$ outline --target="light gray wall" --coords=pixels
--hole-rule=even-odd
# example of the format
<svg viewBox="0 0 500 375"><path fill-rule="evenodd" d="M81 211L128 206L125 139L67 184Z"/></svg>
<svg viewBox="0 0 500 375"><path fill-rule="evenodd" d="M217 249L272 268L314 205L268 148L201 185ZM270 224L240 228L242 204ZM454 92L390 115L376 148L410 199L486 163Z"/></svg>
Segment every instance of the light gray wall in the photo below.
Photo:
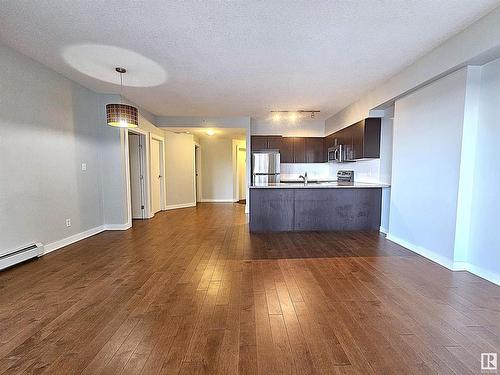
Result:
<svg viewBox="0 0 500 375"><path fill-rule="evenodd" d="M195 198L194 163L194 142L192 134L178 134L169 131L165 131L165 158L166 188L166 193L167 209L174 208L177 206L194 205L196 204Z"/></svg>
<svg viewBox="0 0 500 375"><path fill-rule="evenodd" d="M325 134L325 120L307 118L299 119L294 122L290 122L285 118L279 121L275 121L271 119L265 120L252 119L251 127L252 135L281 135L286 136L309 137L323 137Z"/></svg>
<svg viewBox="0 0 500 375"><path fill-rule="evenodd" d="M103 220L103 224L126 224L128 215L126 201L126 189L125 172L123 160L124 150L124 130L117 128L106 126L105 107L107 103L115 103L120 100L118 95L101 94L99 97L99 107L98 111L100 118L98 123L100 147L99 153L100 157L102 192Z"/></svg>
<svg viewBox="0 0 500 375"><path fill-rule="evenodd" d="M0 65L2 69L0 76L0 181L0 252L5 252L36 241L47 244L101 225L103 213L102 208L99 152L102 147L98 122L99 98L97 94L69 80L11 49L0 45ZM71 218L72 226L68 229L65 224L66 218ZM87 171L81 171L81 163L87 163Z"/></svg>
<svg viewBox="0 0 500 375"><path fill-rule="evenodd" d="M218 201L222 200L233 201L233 174L232 143L232 139L204 138L200 140L201 160L202 186L202 200Z"/></svg>
<svg viewBox="0 0 500 375"><path fill-rule="evenodd" d="M500 169L499 165L500 155L500 58L482 67L479 107L479 115L475 163L471 219L470 243L468 255L468 262L472 265L471 269L492 275L491 280L495 277L498 283L500 279L500 234L499 230L500 216Z"/></svg>
<svg viewBox="0 0 500 375"><path fill-rule="evenodd" d="M417 248L431 258L452 267L453 263L457 202L460 172L463 123L467 69L462 69L395 102L395 110L393 140L393 153L389 235L412 248Z"/></svg>

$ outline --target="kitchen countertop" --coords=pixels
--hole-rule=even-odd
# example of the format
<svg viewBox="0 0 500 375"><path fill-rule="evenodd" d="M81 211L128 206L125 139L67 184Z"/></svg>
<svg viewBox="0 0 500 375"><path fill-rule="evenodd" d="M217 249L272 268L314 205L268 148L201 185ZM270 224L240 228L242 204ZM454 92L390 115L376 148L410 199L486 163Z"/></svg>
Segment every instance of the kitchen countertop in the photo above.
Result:
<svg viewBox="0 0 500 375"><path fill-rule="evenodd" d="M309 182L307 185L303 183L287 182L273 183L254 185L250 186L251 189L272 188L294 189L299 188L339 188L343 189L354 188L388 188L391 186L387 184L377 183L372 183L356 182L352 185L340 185L335 181L324 181L320 182Z"/></svg>

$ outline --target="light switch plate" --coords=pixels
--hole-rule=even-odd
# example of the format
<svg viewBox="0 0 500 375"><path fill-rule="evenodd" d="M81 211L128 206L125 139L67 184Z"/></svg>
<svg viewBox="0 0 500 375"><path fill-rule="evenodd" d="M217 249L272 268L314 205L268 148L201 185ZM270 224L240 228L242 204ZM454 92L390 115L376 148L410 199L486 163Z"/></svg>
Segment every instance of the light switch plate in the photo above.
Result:
<svg viewBox="0 0 500 375"><path fill-rule="evenodd" d="M87 164L86 163L82 163L81 167L82 171L86 171L87 169Z"/></svg>

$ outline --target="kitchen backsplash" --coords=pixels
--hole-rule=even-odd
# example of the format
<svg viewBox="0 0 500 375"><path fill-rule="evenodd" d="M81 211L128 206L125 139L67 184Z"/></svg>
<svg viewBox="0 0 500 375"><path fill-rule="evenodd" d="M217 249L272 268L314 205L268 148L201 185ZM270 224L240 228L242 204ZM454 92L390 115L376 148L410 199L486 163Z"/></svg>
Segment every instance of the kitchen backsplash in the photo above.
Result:
<svg viewBox="0 0 500 375"><path fill-rule="evenodd" d="M297 179L299 175L303 175L306 171L309 178L336 179L337 170L353 170L355 173L355 181L364 182L380 182L380 159L375 159L373 160L366 160L349 163L281 163L281 179Z"/></svg>

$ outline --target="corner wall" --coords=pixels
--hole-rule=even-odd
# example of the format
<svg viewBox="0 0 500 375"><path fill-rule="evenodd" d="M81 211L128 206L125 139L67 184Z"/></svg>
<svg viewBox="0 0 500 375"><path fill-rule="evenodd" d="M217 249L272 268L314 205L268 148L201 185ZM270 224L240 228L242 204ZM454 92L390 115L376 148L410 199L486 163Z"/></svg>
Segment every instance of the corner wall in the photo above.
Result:
<svg viewBox="0 0 500 375"><path fill-rule="evenodd" d="M479 111L477 133L477 144L475 156L472 195L469 244L467 260L469 269L495 282L500 285L500 236L499 228L500 196L499 192L500 182L500 169L499 165L500 155L500 127L499 123L500 115L500 58L482 67L479 101Z"/></svg>
<svg viewBox="0 0 500 375"><path fill-rule="evenodd" d="M467 69L462 69L423 88L395 102L391 199L388 238L453 269L457 201L460 172L462 136L467 73Z"/></svg>

